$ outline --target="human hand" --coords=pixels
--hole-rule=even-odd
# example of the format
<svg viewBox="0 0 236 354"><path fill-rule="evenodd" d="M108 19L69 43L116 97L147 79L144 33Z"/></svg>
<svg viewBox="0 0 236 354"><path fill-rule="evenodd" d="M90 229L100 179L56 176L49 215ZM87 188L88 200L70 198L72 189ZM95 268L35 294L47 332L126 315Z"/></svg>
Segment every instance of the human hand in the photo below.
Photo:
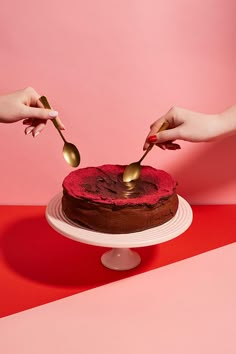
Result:
<svg viewBox="0 0 236 354"><path fill-rule="evenodd" d="M155 144L164 149L173 149L173 141L178 139L193 142L201 142L212 141L230 132L231 127L228 119L228 125L225 119L222 119L223 114L203 114L178 107L174 107L168 111L165 115L154 122L150 127L150 131L145 141L143 149L146 150L150 143ZM169 126L168 130L157 133L164 121L169 121ZM236 123L236 116L235 121Z"/></svg>
<svg viewBox="0 0 236 354"><path fill-rule="evenodd" d="M35 137L43 130L46 124L48 119L56 119L58 125L61 130L64 130L64 126L58 116L58 112L56 111L45 109L42 104L39 100L40 96L33 88L29 87L28 88L11 93L6 95L0 96L0 122L5 123L13 123L22 120L24 125L28 125L25 129L25 135L31 134Z"/></svg>

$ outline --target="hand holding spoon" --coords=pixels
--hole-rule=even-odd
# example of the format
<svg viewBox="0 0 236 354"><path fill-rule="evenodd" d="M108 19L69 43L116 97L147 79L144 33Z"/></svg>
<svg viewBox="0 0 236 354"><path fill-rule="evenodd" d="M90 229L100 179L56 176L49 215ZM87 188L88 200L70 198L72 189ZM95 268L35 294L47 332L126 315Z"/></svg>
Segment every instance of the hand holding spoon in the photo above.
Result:
<svg viewBox="0 0 236 354"><path fill-rule="evenodd" d="M62 133L57 123L56 119L52 119L52 121L54 125L59 133L64 142L63 153L64 158L68 164L72 166L73 167L77 167L80 163L80 154L77 148L74 144L67 142ZM41 96L39 99L40 101L46 109L51 109L46 97L45 96Z"/></svg>
<svg viewBox="0 0 236 354"><path fill-rule="evenodd" d="M123 175L123 182L127 182L126 183L139 179L141 171L141 163L153 146L153 144L151 144L143 155L139 161L129 164L125 169ZM158 132L168 129L169 125L169 122L165 121L160 128Z"/></svg>

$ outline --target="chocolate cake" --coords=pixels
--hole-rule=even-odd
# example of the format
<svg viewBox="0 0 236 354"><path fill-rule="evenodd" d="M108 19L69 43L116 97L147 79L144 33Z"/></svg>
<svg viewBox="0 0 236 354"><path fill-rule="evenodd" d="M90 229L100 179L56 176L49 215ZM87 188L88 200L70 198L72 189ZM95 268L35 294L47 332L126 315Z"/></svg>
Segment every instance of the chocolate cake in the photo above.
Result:
<svg viewBox="0 0 236 354"><path fill-rule="evenodd" d="M105 165L97 167L90 167L78 169L72 172L64 179L63 184L62 210L67 217L84 227L101 232L117 234L118 233L128 233L145 230L162 224L174 217L178 207L178 198L176 192L176 183L170 175L164 171L155 169L148 166L142 166L141 176L138 181L127 183L123 182L122 177L125 167L120 165Z"/></svg>

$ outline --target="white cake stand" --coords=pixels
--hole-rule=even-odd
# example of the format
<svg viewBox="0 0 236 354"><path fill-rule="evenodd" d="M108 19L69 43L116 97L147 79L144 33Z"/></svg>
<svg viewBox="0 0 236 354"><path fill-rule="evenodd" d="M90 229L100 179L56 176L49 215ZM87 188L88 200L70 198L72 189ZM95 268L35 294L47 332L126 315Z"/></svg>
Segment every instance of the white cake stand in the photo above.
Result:
<svg viewBox="0 0 236 354"><path fill-rule="evenodd" d="M143 231L126 234L110 234L93 231L82 227L72 221L65 216L62 210L61 203L62 193L59 193L50 201L46 209L46 218L50 226L58 232L68 238L81 242L92 245L107 247L111 247L112 249L104 253L101 258L101 261L103 265L110 269L117 270L128 270L134 268L140 264L141 258L138 253L129 248L133 248L154 245L170 240L178 236L188 229L191 224L193 216L191 207L186 200L179 196L179 206L176 214L171 220L160 226Z"/></svg>

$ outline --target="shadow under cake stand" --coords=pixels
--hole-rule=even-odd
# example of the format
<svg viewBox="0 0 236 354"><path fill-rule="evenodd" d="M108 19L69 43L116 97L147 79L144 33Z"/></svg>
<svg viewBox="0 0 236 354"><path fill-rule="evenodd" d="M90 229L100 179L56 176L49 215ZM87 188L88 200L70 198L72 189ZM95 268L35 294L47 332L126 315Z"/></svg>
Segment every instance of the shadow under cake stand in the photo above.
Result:
<svg viewBox="0 0 236 354"><path fill-rule="evenodd" d="M134 248L154 245L168 241L180 235L189 228L192 222L192 209L186 200L179 195L179 206L176 215L169 221L159 226L143 231L126 234L111 234L98 232L82 227L69 219L63 213L61 204L62 192L52 198L46 209L46 218L50 226L65 237L81 242L92 245L106 247L111 247L111 250L107 251L102 255L101 260L102 264L109 269L118 270L127 270L132 269L139 265L141 261L140 255L135 251L129 248Z"/></svg>

